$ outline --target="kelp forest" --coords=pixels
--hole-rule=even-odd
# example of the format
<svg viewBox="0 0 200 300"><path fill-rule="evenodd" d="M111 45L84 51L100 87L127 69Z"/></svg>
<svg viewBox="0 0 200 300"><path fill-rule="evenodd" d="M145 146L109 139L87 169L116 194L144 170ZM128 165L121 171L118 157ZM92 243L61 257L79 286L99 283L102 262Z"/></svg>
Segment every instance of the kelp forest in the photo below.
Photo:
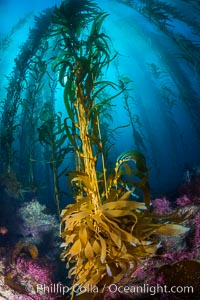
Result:
<svg viewBox="0 0 200 300"><path fill-rule="evenodd" d="M143 0L133 1L113 0L109 3L87 0L65 0L35 15L32 11L27 13L0 40L2 82L0 84L0 251L0 299L44 300L49 299L149 299L153 296L160 300L169 299L170 287L191 286L189 291L175 291L172 299L199 299L200 291L199 278L200 270L199 255L200 243L200 189L199 142L200 100L198 88L200 71L199 58L199 20L195 17L200 10L199 1L178 1L174 4L169 1ZM28 32L13 59L11 71L6 71L6 62L16 36L28 25ZM155 293L151 291L134 291L137 286L151 286ZM155 289L159 286L167 286L168 292Z"/></svg>

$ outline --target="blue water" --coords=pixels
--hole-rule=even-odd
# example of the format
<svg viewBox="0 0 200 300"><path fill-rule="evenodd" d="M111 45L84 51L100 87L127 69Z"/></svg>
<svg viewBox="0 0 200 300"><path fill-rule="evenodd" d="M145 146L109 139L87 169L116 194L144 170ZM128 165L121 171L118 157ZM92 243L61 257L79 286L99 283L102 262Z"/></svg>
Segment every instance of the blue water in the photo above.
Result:
<svg viewBox="0 0 200 300"><path fill-rule="evenodd" d="M131 7L125 4L129 1L105 0L95 2L109 14L104 24L104 32L111 37L115 50L119 53L116 59L110 66L109 70L104 74L107 79L117 82L120 76L128 77L131 81L129 95L129 106L135 123L135 128L143 142L143 146L134 139L131 126L119 129L115 145L112 149L111 158L114 162L120 153L131 149L138 149L145 155L150 172L150 182L153 193L166 193L174 190L182 180L183 174L187 168L192 168L200 164L200 93L199 89L200 83L200 51L199 47L200 39L199 33L200 23L199 14L200 8L197 0L190 3L182 0L166 1L164 2L174 7L179 15L170 17L170 22L164 31L151 20L134 7L143 5L144 1L130 1ZM28 13L32 13L27 22L12 35L10 45L5 51L1 51L0 64L1 81L0 85L2 98L6 95L5 89L7 82L5 75L9 75L12 71L15 57L20 53L20 45L24 43L28 36L29 29L34 26L34 16L40 13L43 9L54 6L59 5L60 1L43 1L39 0L31 1L1 0L0 5L0 18L3 25L1 29L1 40L12 30L14 25ZM122 95L113 100L113 124L109 124L114 127L130 124L127 112L124 108L124 100ZM183 37L195 43L197 49L194 57L188 44L183 45L176 41ZM63 111L63 102L59 100L62 92L58 90L56 107L57 111Z"/></svg>

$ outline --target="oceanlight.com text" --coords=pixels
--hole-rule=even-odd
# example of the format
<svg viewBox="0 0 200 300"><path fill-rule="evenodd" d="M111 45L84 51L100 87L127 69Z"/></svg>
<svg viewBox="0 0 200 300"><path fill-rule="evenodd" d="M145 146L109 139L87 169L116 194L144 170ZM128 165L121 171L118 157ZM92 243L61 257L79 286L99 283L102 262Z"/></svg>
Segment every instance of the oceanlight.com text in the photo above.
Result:
<svg viewBox="0 0 200 300"><path fill-rule="evenodd" d="M176 293L181 294L183 293L188 294L192 294L194 293L194 289L193 286L173 286L169 288L168 289L167 285L158 285L152 286L148 284L141 285L135 286L128 285L126 286L121 286L114 284L110 284L112 285L108 286L108 289L110 293L114 293L118 292L122 294L148 294L154 296L154 295L159 293L164 294L174 294Z"/></svg>

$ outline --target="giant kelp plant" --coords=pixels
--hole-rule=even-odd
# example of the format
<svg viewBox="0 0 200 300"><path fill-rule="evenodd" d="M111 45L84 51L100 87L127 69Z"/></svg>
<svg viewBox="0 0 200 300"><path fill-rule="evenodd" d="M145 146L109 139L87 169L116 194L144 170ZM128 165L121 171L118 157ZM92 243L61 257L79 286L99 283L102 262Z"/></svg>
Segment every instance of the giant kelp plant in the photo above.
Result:
<svg viewBox="0 0 200 300"><path fill-rule="evenodd" d="M67 260L67 266L70 267L69 276L74 276L74 283L87 287L88 284L101 285L102 280L107 280L107 282L118 281L132 265L134 271L139 259L154 254L157 248L157 243L152 234L177 234L185 231L180 225L170 224L165 224L166 219L160 222L155 222L155 216L151 215L145 208L149 208L150 202L150 195L147 169L144 156L140 153L135 151L124 152L118 158L113 170L107 170L103 151L101 133L101 110L105 103L110 103L111 99L115 97L124 91L120 86L110 81L104 81L102 75L109 66L110 62L115 58L111 51L109 37L102 31L102 25L107 14L101 10L91 1L78 1L64 1L59 8L54 9L52 35L58 37L57 47L61 50L53 64L53 68L59 72L59 80L64 89L64 100L68 116L65 120L65 128L69 139L74 148L76 165L76 170L68 173L68 179L73 188L75 203L67 206L62 212L62 234L64 251L62 257ZM137 187L143 193L143 202L131 201L131 195ZM115 89L117 93L105 99L102 96L102 91L109 87ZM167 221L178 222L177 213L167 217ZM101 161L101 170L96 168Z"/></svg>

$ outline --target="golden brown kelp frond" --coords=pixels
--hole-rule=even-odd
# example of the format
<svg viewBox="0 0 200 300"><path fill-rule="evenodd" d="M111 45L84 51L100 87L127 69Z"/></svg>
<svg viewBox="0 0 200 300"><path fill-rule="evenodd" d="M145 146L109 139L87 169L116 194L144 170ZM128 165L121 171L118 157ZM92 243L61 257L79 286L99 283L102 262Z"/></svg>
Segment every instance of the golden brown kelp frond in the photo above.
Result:
<svg viewBox="0 0 200 300"><path fill-rule="evenodd" d="M102 279L109 280L109 283L119 281L131 267L133 272L139 262L142 258L154 255L158 248L158 244L154 234L175 235L183 233L187 230L182 226L174 224L167 224L171 219L178 222L178 217L174 213L167 217L167 221L163 218L162 222L148 211L145 210L145 202L138 202L131 200L132 189L125 191L122 187L122 181L120 181L120 176L125 175L139 174L139 179L145 178L147 170L144 157L140 153L129 151L123 153L118 159L116 165L115 172L107 178L107 201L98 201L98 207L96 197L88 175L83 172L74 171L69 173L69 180L71 184L75 184L79 188L79 192L75 197L76 203L67 206L62 212L62 225L63 227L62 236L65 241L61 246L65 248L61 257L67 260L67 267L70 268L69 275L74 277L74 283L87 287L89 283L94 286L98 286ZM129 160L135 162L137 169L128 165ZM126 163L126 167L122 171L122 165ZM102 197L105 199L105 190Z"/></svg>
<svg viewBox="0 0 200 300"><path fill-rule="evenodd" d="M115 219L119 216L127 216L134 225L136 222L137 216L134 212L133 205L128 208L128 203L124 203L126 210L120 202L118 209L111 209L107 206L103 206L95 212L95 206L89 196L86 201L79 205L79 210L76 209L77 203L69 207L71 213L69 213L67 208L63 212L63 220L65 227L62 236L66 241L61 246L66 247L63 253L63 258L68 260L68 264L75 263L69 272L69 275L74 277L76 284L81 284L85 286L89 284L98 285L99 282L104 276L109 275L113 281L119 280L131 266L131 263L135 262L135 266L140 257L146 256L145 247L135 255L133 250L136 246L129 247L131 244L136 245L136 244L140 245L140 241L129 232L120 228L120 224L117 223ZM113 267L115 270L114 274L112 271ZM139 208L139 204L134 206Z"/></svg>
<svg viewBox="0 0 200 300"><path fill-rule="evenodd" d="M183 233L187 230L182 226L174 224L162 224L158 223L152 218L150 214L146 214L143 210L145 204L127 200L128 194L126 194L118 200L111 201L102 205L97 210L92 197L92 193L86 197L81 199L77 203L70 205L63 210L62 215L62 221L64 228L62 236L65 241L61 246L65 248L61 257L67 260L67 267L70 268L69 272L69 276L74 276L74 284L80 284L86 288L90 283L94 286L98 286L103 278L109 278L109 283L116 282L121 279L130 268L134 271L138 263L142 258L151 256L156 253L158 246L157 242L155 238L155 234L170 235L175 235Z"/></svg>

